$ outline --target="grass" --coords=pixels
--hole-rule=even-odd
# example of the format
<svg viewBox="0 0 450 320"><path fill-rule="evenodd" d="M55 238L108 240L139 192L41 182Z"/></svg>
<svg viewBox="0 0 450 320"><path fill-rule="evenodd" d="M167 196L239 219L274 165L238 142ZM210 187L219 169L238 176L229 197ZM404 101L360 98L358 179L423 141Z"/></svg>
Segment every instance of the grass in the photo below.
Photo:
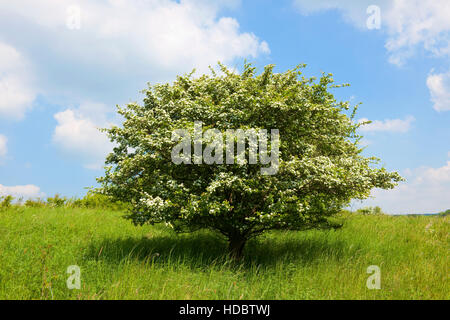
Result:
<svg viewBox="0 0 450 320"><path fill-rule="evenodd" d="M0 212L0 299L449 299L448 258L448 217L429 216L423 217L407 217L348 215L343 228L336 231L272 232L248 243L243 261L239 263L230 262L225 255L226 244L223 239L209 232L200 232L188 235L177 235L164 226L135 226L121 217L123 213L98 209L11 207ZM369 265L378 265L381 270L381 290L369 290L366 286ZM81 288L70 290L66 287L67 269L71 265L78 265L81 270Z"/></svg>

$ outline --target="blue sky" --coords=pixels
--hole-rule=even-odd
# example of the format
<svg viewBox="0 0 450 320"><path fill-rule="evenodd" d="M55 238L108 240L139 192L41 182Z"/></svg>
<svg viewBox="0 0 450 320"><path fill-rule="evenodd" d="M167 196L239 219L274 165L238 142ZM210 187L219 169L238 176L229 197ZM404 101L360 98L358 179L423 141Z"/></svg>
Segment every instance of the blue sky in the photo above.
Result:
<svg viewBox="0 0 450 320"><path fill-rule="evenodd" d="M276 71L283 71L300 63L307 63L306 75L319 76L321 71L333 73L337 83L350 83L352 87L335 90L336 97L356 104L362 102L357 119L368 119L374 122L363 129L365 154L378 156L388 169L398 171L408 180L393 191L374 190L373 198L352 206L379 205L392 214L435 212L450 208L450 4L447 0L354 0L226 1L112 0L108 1L64 0L19 1L0 2L0 193L28 197L43 197L58 193L68 196L83 196L86 187L95 186L95 178L102 175L102 161L111 148L109 141L96 128L120 122L115 113L115 106L142 99L140 92L148 83L172 81L176 75L196 68L200 74L220 60L230 67L240 67L245 58L260 68L267 64L276 64Z"/></svg>

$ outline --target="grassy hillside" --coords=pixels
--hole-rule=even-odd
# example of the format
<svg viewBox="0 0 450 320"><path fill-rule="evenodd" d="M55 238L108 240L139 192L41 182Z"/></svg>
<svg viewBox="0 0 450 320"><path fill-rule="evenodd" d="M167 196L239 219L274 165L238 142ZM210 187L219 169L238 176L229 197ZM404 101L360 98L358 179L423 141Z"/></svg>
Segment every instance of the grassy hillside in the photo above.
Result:
<svg viewBox="0 0 450 320"><path fill-rule="evenodd" d="M350 215L343 217L346 225L338 231L273 232L250 242L246 249L244 262L238 264L228 261L224 256L226 244L222 239L208 232L177 236L164 226L150 226L136 227L120 217L123 213L98 209L38 208L13 207L0 212L0 299L7 299L392 299L449 299L448 258L449 245L448 240L449 222L448 217L429 216L425 217L405 217ZM81 290L69 290L65 284L68 276L66 272L68 265L78 265L81 269ZM366 289L367 269L371 264L381 267L381 290Z"/></svg>

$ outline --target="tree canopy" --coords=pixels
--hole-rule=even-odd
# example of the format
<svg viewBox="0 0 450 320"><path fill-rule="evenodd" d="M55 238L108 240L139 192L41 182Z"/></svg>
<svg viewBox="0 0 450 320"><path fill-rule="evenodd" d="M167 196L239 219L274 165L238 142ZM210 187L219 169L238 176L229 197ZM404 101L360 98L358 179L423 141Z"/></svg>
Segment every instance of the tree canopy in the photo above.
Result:
<svg viewBox="0 0 450 320"><path fill-rule="evenodd" d="M165 223L180 232L209 229L219 232L229 240L231 255L240 257L246 241L252 237L272 229L303 230L314 228L329 228L331 224L329 218L348 205L352 199L366 199L373 188L391 189L402 179L398 174L376 166L379 160L373 157L364 157L359 142L361 137L356 130L362 125L353 120L357 108L344 101L338 101L330 91L344 85L335 85L331 74L323 74L319 79L303 77L304 64L282 73L275 73L272 65L267 65L259 75L251 64L245 64L241 73L234 73L219 63L220 70L211 69L211 74L193 77L193 73L180 76L172 83L149 85L142 105L133 102L117 110L124 120L122 125L104 129L115 144L114 151L107 156L104 176L98 179L102 186L102 192L115 198L132 204L131 213L127 216L136 224ZM196 124L201 123L201 133L211 132L224 133L231 129L254 130L258 134L266 129L272 139L267 144L272 153L278 150L274 173L268 174L261 173L269 166L259 161L250 163L251 146L244 151L245 161L239 161L238 154L234 154L234 163L207 163L195 159L195 154L188 155L186 161L173 161L173 151L180 142L173 133L182 130L195 136ZM208 145L208 137L203 136L199 141L189 140L189 147L217 156L217 143ZM275 140L272 128L279 131L279 141ZM219 138L226 144L226 137L219 134Z"/></svg>

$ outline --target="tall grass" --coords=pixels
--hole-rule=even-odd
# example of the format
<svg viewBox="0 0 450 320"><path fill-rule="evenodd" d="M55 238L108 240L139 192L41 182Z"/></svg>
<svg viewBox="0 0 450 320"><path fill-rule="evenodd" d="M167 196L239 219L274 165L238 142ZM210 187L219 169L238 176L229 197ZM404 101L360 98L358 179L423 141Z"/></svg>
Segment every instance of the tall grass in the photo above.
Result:
<svg viewBox="0 0 450 320"><path fill-rule="evenodd" d="M121 217L124 213L111 210L62 207L38 207L10 206L0 210L0 298L5 299L449 299L448 258L448 217L431 216L423 217L396 217L381 215L344 215L344 228L335 231L271 232L248 243L243 261L238 263L226 259L226 242L218 236L209 232L177 235L164 226L135 226ZM378 265L381 270L381 290L370 290L366 287L367 269L371 265ZM70 290L66 286L67 268L71 265L78 265L81 270L81 288Z"/></svg>

